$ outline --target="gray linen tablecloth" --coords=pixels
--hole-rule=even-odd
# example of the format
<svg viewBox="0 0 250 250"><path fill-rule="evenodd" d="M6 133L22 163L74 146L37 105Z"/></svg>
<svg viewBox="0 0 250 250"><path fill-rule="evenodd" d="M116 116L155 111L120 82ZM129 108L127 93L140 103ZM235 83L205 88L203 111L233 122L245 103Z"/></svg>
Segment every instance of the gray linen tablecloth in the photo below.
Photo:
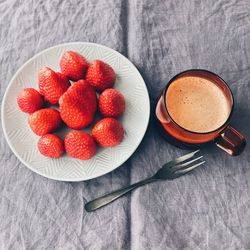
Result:
<svg viewBox="0 0 250 250"><path fill-rule="evenodd" d="M142 188L106 207L93 213L86 213L83 206L85 202L105 193L142 179L152 174L165 162L186 152L170 145L159 136L151 119L145 138L133 156L123 165L111 173L99 178L85 182L75 183L67 183L50 180L35 174L21 164L8 147L1 130L0 141L0 249L131 249L135 250L154 249L250 249L250 163L249 145L241 156L233 158L214 147L203 150L207 164L192 174L171 182L154 183ZM244 134L250 143L250 0L175 0L163 1L136 0L118 1L114 0L84 1L35 1L0 0L0 81L1 101L9 81L18 68L27 60L40 51L54 45L71 41L88 41L103 44L120 52L129 58L138 68L146 82L151 100L151 115L153 111L156 98L168 80L178 72L191 68L204 68L215 72L227 81L235 96L235 111L231 123Z"/></svg>

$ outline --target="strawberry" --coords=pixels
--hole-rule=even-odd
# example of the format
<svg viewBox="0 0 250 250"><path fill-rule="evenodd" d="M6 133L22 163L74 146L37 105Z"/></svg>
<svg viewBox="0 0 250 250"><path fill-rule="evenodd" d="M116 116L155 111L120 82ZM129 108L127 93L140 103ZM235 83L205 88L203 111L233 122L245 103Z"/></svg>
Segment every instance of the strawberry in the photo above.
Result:
<svg viewBox="0 0 250 250"><path fill-rule="evenodd" d="M91 84L94 87L100 92L108 88L112 88L115 83L116 77L115 73L111 66L102 61L98 60L95 60L90 64L86 74L86 78Z"/></svg>
<svg viewBox="0 0 250 250"><path fill-rule="evenodd" d="M82 160L86 160L91 158L95 155L96 151L96 145L94 140L90 134L78 131L72 131L74 132L69 132L66 136L64 141L66 153L70 156L74 158L77 158Z"/></svg>
<svg viewBox="0 0 250 250"><path fill-rule="evenodd" d="M52 132L58 129L61 125L61 119L59 111L56 110L51 108L45 108L40 110L39 110L30 115L29 118L28 122L30 126L34 133L41 136Z"/></svg>
<svg viewBox="0 0 250 250"><path fill-rule="evenodd" d="M99 98L99 110L102 115L108 117L112 117L117 118L121 116L124 113L125 109L125 99L123 95L117 90L113 89L105 89L101 94Z"/></svg>
<svg viewBox="0 0 250 250"><path fill-rule="evenodd" d="M18 94L17 98L17 102L20 109L24 112L28 113L32 113L36 111L37 110L41 109L44 103L43 99L39 92L33 88L25 88Z"/></svg>
<svg viewBox="0 0 250 250"><path fill-rule="evenodd" d="M58 101L61 95L69 88L70 84L69 80L65 76L60 73L57 73L51 69L47 67L43 67L39 72L39 87L40 93L44 96L46 100L52 104L58 104Z"/></svg>
<svg viewBox="0 0 250 250"><path fill-rule="evenodd" d="M76 81L84 78L88 65L87 61L83 56L76 52L72 51L66 51L63 55L60 61L60 64L61 72L67 76L70 80Z"/></svg>
<svg viewBox="0 0 250 250"><path fill-rule="evenodd" d="M56 72L57 75L61 82L62 81L64 84L65 85L69 83L70 84L69 80L67 76L59 72Z"/></svg>
<svg viewBox="0 0 250 250"><path fill-rule="evenodd" d="M57 158L61 156L64 152L64 147L63 140L59 137L53 134L46 134L41 137L38 142L38 148L41 154L42 154L47 157L52 158Z"/></svg>
<svg viewBox="0 0 250 250"><path fill-rule="evenodd" d="M92 134L94 138L99 145L103 147L112 147L117 145L123 140L124 134L124 130L122 124L118 121L113 118L105 118L96 123L92 130Z"/></svg>
<svg viewBox="0 0 250 250"><path fill-rule="evenodd" d="M85 80L80 80L73 84L61 97L59 101L60 115L61 113L62 120L66 123L68 127L75 129L81 129L91 124L94 118L95 112L97 108L97 101L96 94L94 90L89 83Z"/></svg>

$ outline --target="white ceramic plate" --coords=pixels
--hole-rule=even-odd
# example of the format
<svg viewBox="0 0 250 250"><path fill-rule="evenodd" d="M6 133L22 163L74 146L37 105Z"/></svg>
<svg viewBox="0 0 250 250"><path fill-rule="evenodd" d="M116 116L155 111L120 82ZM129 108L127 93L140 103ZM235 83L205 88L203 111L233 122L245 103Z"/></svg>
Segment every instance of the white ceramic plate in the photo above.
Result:
<svg viewBox="0 0 250 250"><path fill-rule="evenodd" d="M9 84L3 99L2 106L2 124L4 133L7 141L10 147L20 161L33 171L41 175L52 179L64 181L79 181L91 179L105 174L115 169L122 164L131 156L138 146L142 139L146 131L149 119L150 111L150 104L147 89L143 79L137 69L129 60L119 53L111 49L101 45L90 43L77 42L73 43L62 44L45 50L37 54L22 66L16 73ZM45 66L50 67L56 71L59 71L59 61L63 53L68 50L73 50L78 52L85 56L90 63L95 59L100 59L111 65L115 71L117 76L117 80L114 87L124 94L126 101L126 110L124 115L120 118L125 130L125 137L121 144L113 148L102 149L98 149L97 153L92 159L85 161L68 157L66 154L62 157L57 159L50 159L45 157L40 154L36 146L39 138L32 132L27 123L28 115L20 111L16 102L16 96L23 88L32 87L38 90L37 77L39 69ZM60 135L64 136L67 131L63 130Z"/></svg>

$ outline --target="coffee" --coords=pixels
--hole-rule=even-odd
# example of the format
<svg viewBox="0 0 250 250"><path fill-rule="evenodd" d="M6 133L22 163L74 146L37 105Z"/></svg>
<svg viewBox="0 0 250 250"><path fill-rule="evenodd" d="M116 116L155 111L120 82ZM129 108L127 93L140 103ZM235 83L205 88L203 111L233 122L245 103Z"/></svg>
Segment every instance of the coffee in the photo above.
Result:
<svg viewBox="0 0 250 250"><path fill-rule="evenodd" d="M182 76L171 83L166 92L166 104L167 110L172 119L180 126L183 128L193 132L204 133L213 131L222 126L230 115L231 109L230 103L221 88L211 81L202 77L194 76Z"/></svg>

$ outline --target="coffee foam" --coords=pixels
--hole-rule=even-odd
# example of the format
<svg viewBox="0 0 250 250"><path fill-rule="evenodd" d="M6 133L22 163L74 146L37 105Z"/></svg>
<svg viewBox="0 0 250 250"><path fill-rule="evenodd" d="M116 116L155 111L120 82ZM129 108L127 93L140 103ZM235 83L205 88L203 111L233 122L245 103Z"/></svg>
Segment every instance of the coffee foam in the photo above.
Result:
<svg viewBox="0 0 250 250"><path fill-rule="evenodd" d="M229 116L231 109L230 105L224 93L216 84L211 81L207 79L195 76L183 76L173 81L168 88L166 95L166 104L168 112L173 120L179 125L184 128L190 131L201 133L211 132L211 131L215 130L223 125Z"/></svg>

